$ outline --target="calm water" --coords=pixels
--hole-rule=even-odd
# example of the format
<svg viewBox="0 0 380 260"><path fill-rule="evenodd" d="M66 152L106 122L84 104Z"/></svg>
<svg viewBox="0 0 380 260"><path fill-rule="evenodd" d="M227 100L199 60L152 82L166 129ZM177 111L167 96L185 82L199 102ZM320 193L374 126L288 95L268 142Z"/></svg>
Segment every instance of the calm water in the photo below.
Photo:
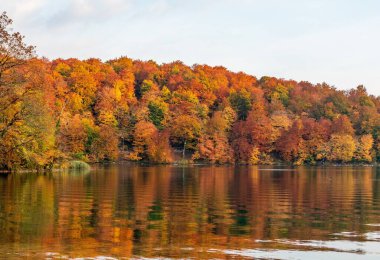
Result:
<svg viewBox="0 0 380 260"><path fill-rule="evenodd" d="M364 167L347 167L276 169L261 167L191 167L118 165L118 166L98 167L89 173L73 172L42 175L28 174L0 175L0 257L8 259L109 258L199 258L234 259L249 258L268 259L380 259L380 168Z"/></svg>

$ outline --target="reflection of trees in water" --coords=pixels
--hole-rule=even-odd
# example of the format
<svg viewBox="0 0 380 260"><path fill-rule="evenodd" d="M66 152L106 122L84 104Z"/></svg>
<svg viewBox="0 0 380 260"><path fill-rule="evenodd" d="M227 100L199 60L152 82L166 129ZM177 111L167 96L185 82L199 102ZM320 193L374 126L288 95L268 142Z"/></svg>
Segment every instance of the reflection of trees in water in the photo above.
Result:
<svg viewBox="0 0 380 260"><path fill-rule="evenodd" d="M329 239L330 234L345 231L366 232L366 223L379 223L379 184L376 169L367 167L311 168L303 167L281 171L263 170L258 167L210 167L184 168L168 166L137 167L133 166L113 166L97 169L90 174L12 175L0 179L0 215L1 243L12 243L20 246L27 243L41 243L49 251L67 252L72 256L116 255L121 256L143 255L190 256L201 257L203 252L210 248L248 248L261 245L255 244L255 239ZM194 250L183 250L183 248L197 248Z"/></svg>

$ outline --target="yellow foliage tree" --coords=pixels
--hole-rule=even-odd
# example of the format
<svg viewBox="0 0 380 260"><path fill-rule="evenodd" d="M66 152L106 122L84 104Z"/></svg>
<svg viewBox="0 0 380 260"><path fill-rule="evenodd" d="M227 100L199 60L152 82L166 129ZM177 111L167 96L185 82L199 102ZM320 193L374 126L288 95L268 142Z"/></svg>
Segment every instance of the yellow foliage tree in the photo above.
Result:
<svg viewBox="0 0 380 260"><path fill-rule="evenodd" d="M366 135L360 136L358 141L357 143L357 147L354 155L354 159L358 161L367 162L372 162L373 159L372 150L374 142L372 135L368 134Z"/></svg>
<svg viewBox="0 0 380 260"><path fill-rule="evenodd" d="M339 135L333 134L329 142L329 153L327 157L330 161L347 162L351 161L354 155L354 154L356 147L355 142L352 136L350 135Z"/></svg>

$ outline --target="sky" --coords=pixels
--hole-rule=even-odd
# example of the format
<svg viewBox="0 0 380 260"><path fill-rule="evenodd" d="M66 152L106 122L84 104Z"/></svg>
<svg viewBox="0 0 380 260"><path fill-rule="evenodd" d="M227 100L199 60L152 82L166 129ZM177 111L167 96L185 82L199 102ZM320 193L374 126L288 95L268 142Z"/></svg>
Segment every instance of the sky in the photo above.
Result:
<svg viewBox="0 0 380 260"><path fill-rule="evenodd" d="M159 63L165 63L180 60L189 65L196 64L221 65L235 72L241 71L257 76L272 76L299 81L303 80L315 83L325 82L339 89L348 90L361 84L366 87L369 93L380 96L380 1L376 0L176 0L0 0L0 10L5 11L14 20L13 29L23 34L27 43L36 46L38 55L49 59L74 57L81 59L96 57L104 61L122 56L144 60L154 60Z"/></svg>

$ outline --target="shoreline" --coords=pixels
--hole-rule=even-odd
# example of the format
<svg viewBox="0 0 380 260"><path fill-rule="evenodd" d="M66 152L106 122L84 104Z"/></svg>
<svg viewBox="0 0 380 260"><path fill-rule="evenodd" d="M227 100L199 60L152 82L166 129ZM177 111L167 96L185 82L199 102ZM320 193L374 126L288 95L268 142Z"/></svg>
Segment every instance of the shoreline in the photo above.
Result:
<svg viewBox="0 0 380 260"><path fill-rule="evenodd" d="M282 162L275 163L271 164L250 164L228 163L222 164L203 162L193 162L183 163L179 162L167 163L155 163L144 161L138 161L121 160L113 162L92 162L88 163L91 167L88 171L92 170L94 166L101 165L120 165L127 164L137 166L147 167L156 166L163 166L188 167L186 166L197 167L213 166L220 167L264 167L289 167L293 168L304 167L364 167L378 167L380 163L335 163L329 162L321 164L309 164L293 165L288 163ZM31 173L44 174L60 172L87 171L82 169L58 168L54 168L50 170L24 169L20 169L15 171L9 170L0 170L0 175L4 175L16 173Z"/></svg>

